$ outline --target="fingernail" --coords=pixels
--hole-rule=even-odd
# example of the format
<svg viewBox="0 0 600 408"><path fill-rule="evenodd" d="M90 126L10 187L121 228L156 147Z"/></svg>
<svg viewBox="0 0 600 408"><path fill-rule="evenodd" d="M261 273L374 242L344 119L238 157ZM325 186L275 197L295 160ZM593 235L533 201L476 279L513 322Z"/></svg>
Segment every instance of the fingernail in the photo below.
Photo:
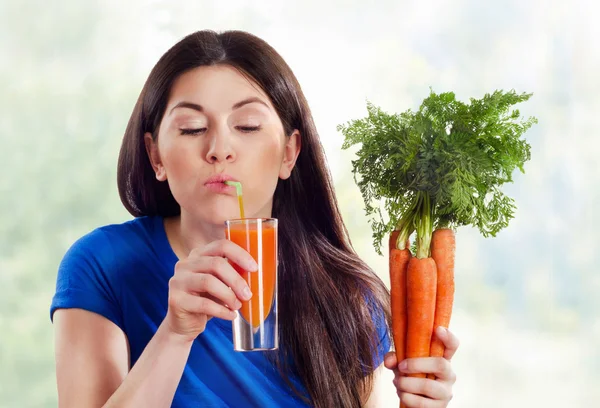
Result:
<svg viewBox="0 0 600 408"><path fill-rule="evenodd" d="M247 263L247 269L250 271L254 271L258 270L258 263L257 265L256 261L252 260Z"/></svg>
<svg viewBox="0 0 600 408"><path fill-rule="evenodd" d="M250 287L245 287L243 290L243 296L244 300L248 300L252 297L252 293L249 288Z"/></svg>
<svg viewBox="0 0 600 408"><path fill-rule="evenodd" d="M398 368L399 370L404 371L407 369L408 364L406 360L404 360L399 363Z"/></svg>
<svg viewBox="0 0 600 408"><path fill-rule="evenodd" d="M234 306L235 309L237 310L237 309L241 308L242 305L240 301L236 299Z"/></svg>

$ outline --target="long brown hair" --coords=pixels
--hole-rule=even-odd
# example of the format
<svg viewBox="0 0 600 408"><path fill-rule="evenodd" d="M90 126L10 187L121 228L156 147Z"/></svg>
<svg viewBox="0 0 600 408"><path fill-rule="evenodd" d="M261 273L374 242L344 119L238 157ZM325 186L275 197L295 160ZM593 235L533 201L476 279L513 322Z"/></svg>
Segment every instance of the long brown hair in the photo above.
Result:
<svg viewBox="0 0 600 408"><path fill-rule="evenodd" d="M118 165L118 184L121 201L133 216L156 215L166 217L179 214L180 208L170 192L168 183L156 180L144 146L143 134L148 131L156 138L173 82L184 72L200 66L221 64L233 67L259 85L270 98L282 122L286 135L291 135L296 128L301 133L302 147L290 179L279 181L274 195L273 216L280 220L280 243L279 314L285 317L280 323L281 346L273 361L291 387L290 376L295 373L306 387L311 404L316 407L360 407L371 390L374 356L379 339L373 317L378 310L382 321L389 324L389 293L382 282L354 252L340 213L323 151L307 102L293 73L279 54L263 40L243 31L200 31L187 36L165 53L150 73L129 121L121 148Z"/></svg>

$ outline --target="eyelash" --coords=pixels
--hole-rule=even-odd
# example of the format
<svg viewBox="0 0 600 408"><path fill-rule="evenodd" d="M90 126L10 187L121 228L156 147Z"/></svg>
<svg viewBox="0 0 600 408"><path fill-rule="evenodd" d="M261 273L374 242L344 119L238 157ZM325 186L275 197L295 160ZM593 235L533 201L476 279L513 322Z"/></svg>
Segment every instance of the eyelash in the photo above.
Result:
<svg viewBox="0 0 600 408"><path fill-rule="evenodd" d="M197 135L207 130L206 128L198 128L196 129L180 129L181 133L181 135ZM237 129L244 133L252 133L261 130L261 126L251 127L244 126L240 126L235 128Z"/></svg>

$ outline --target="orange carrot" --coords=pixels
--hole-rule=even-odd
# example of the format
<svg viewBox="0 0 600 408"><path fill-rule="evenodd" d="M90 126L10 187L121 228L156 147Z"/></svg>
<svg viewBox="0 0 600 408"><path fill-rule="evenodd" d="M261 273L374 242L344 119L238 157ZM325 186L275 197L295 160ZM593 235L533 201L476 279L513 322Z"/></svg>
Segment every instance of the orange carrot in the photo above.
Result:
<svg viewBox="0 0 600 408"><path fill-rule="evenodd" d="M390 277L391 297L392 323L392 332L395 348L396 355L398 363L402 361L406 358L407 315L407 300L406 275L408 264L411 258L411 254L409 248L403 249L390 249ZM401 404L399 408L405 408L405 404Z"/></svg>
<svg viewBox="0 0 600 408"><path fill-rule="evenodd" d="M406 271L412 253L407 249L392 249L390 252L390 257L389 261L391 296L392 326L392 331L397 358L399 362L405 359L407 322Z"/></svg>
<svg viewBox="0 0 600 408"><path fill-rule="evenodd" d="M406 335L407 331L406 288L406 274L409 261L412 255L409 249L409 241L407 240L403 249L397 248L397 241L400 231L396 230L390 235L389 244L389 265L390 277L391 299L392 323L392 334L398 363L406 358ZM401 404L400 407L405 408L405 404Z"/></svg>
<svg viewBox="0 0 600 408"><path fill-rule="evenodd" d="M431 339L434 325L434 319L436 302L437 276L436 264L432 258L422 258L412 257L409 262L407 272L407 314L408 318L407 325L406 358L413 358L428 357L430 352ZM425 374L412 374L408 376L414 377L425 378Z"/></svg>
<svg viewBox="0 0 600 408"><path fill-rule="evenodd" d="M399 230L394 230L390 235L389 241L388 244L390 253L392 249L397 249L397 244L396 246L397 239L401 231Z"/></svg>
<svg viewBox="0 0 600 408"><path fill-rule="evenodd" d="M435 262L437 267L437 285L436 306L434 324L434 330L437 326L449 327L453 306L454 294L455 290L454 275L455 245L455 236L453 230L449 229L439 229L433 232L431 244L431 256ZM430 351L430 357L443 357L445 349L442 341L433 335ZM431 379L436 379L432 373L426 376Z"/></svg>

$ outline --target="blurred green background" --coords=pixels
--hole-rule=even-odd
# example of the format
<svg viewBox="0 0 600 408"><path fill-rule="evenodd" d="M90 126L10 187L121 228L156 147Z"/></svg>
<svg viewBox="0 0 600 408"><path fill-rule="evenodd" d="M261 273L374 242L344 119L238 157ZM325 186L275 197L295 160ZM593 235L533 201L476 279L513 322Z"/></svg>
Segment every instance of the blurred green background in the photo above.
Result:
<svg viewBox="0 0 600 408"><path fill-rule="evenodd" d="M515 220L496 239L483 239L475 230L461 229L458 234L456 307L451 326L463 343L453 362L458 377L452 406L461 408L500 407L591 407L600 405L600 286L598 244L600 189L598 114L600 110L600 26L596 21L598 3L591 1L494 0L398 1L273 1L75 1L0 0L0 159L6 171L0 181L0 407L53 407L57 405L53 349L53 331L48 312L58 264L67 248L79 237L99 225L124 221L130 218L119 202L116 186L116 158L127 120L150 69L166 49L188 33L205 28L247 30L265 39L284 56L304 88L326 149L342 210L357 251L387 281L387 258L376 255L359 193L350 170L351 152L341 150L342 138L335 125L366 115L366 99L393 113L416 107L432 87L436 92L455 91L459 98L479 97L498 88L535 93L532 99L520 107L524 116L536 115L540 122L525 135L532 146L532 159L507 189L519 205ZM392 388L387 406L398 406Z"/></svg>

